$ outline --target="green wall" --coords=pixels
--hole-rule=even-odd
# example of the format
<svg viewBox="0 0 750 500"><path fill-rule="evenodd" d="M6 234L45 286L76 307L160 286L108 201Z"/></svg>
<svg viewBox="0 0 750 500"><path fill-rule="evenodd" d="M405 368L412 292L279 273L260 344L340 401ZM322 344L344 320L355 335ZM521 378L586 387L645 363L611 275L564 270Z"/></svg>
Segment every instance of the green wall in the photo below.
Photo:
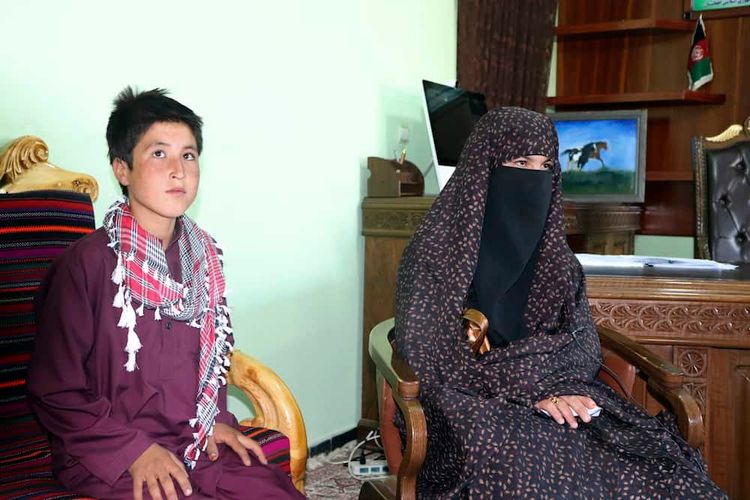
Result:
<svg viewBox="0 0 750 500"><path fill-rule="evenodd" d="M645 235L636 235L635 240L635 249L634 253L637 255L658 256L686 258L694 258L694 237L688 237L659 236Z"/></svg>
<svg viewBox="0 0 750 500"><path fill-rule="evenodd" d="M410 128L409 158L424 169L430 156L420 97L420 78L425 77L439 81L455 79L456 37L456 0L404 0L152 1L123 2L30 0L6 4L0 19L0 146L23 134L39 135L50 145L50 161L66 169L88 172L99 180L101 192L95 207L98 220L119 191L107 164L104 132L113 97L128 83L142 88L165 87L205 119L201 193L190 213L226 247L226 264L237 346L273 367L292 388L304 413L311 445L356 426L360 411L363 243L360 234L360 202L365 193L367 155L390 156L402 125ZM229 407L242 418L249 411L234 397ZM436 191L433 172L428 179L428 191Z"/></svg>

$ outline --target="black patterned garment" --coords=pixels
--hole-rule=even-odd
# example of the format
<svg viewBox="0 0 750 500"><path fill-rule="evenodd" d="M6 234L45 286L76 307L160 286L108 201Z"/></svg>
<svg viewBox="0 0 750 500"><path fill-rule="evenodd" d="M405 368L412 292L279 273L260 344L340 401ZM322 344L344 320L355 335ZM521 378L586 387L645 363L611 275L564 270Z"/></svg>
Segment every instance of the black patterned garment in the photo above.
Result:
<svg viewBox="0 0 750 500"><path fill-rule="evenodd" d="M436 201L404 253L399 269L396 302L396 347L422 380L421 399L427 418L429 439L427 457L419 478L418 495L423 498L723 498L725 494L708 478L702 458L675 432L674 423L664 414L653 418L618 395L596 378L602 353L586 298L584 274L565 239L556 129L548 117L520 108L504 108L490 111L478 124L465 146L456 171ZM479 256L490 171L513 158L534 154L553 158L551 199L541 239L535 249L536 261L522 318L524 334L476 358L469 349L461 318L475 274ZM603 410L600 416L576 429L558 423L534 409L534 404L553 395L579 395L591 397Z"/></svg>

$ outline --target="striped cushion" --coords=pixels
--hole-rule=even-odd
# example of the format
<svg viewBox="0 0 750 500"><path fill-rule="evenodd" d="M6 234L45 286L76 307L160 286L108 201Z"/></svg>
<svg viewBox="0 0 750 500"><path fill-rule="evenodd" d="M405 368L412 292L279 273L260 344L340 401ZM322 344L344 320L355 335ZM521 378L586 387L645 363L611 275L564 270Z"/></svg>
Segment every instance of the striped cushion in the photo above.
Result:
<svg viewBox="0 0 750 500"><path fill-rule="evenodd" d="M240 430L247 436L256 441L261 447L269 463L276 464L280 466L282 470L289 474L291 473L290 464L290 443L288 437L281 433L275 430L265 428L240 426Z"/></svg>
<svg viewBox="0 0 750 500"><path fill-rule="evenodd" d="M28 404L25 382L27 368L34 346L35 326L33 312L33 297L40 283L54 259L75 240L94 230L95 225L92 203L87 195L63 191L35 191L15 194L0 194L0 430L0 499L55 499L84 498L68 492L53 479L51 471L51 453L44 433L36 421ZM290 470L289 439L278 432L262 428L242 427L242 432L259 442L270 463L278 463L288 474Z"/></svg>
<svg viewBox="0 0 750 500"><path fill-rule="evenodd" d="M40 283L54 259L75 240L94 230L95 224L92 204L88 195L66 191L34 191L22 193L0 195L0 347L0 417L22 415L30 412L26 398L25 381L27 368L33 348L35 329L33 313L33 297Z"/></svg>
<svg viewBox="0 0 750 500"><path fill-rule="evenodd" d="M0 419L3 426L7 431L0 434L0 499L54 499L85 498L70 493L53 479L51 469L51 454L46 437L35 419L32 415L26 415L21 417Z"/></svg>
<svg viewBox="0 0 750 500"><path fill-rule="evenodd" d="M35 191L22 193L0 195L0 425L4 432L0 433L0 498L48 499L80 498L67 492L52 478L50 452L45 435L35 421L28 403L25 385L26 372L34 346L35 327L33 312L33 297L40 283L54 259L73 242L94 229L95 224L92 203L87 195L65 191Z"/></svg>

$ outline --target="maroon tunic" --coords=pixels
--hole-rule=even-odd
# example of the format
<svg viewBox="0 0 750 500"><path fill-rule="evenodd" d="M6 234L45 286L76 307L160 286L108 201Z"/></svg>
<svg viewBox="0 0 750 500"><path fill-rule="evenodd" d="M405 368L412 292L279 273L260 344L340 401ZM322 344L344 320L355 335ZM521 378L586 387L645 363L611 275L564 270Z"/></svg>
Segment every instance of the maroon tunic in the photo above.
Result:
<svg viewBox="0 0 750 500"><path fill-rule="evenodd" d="M158 443L182 459L184 448L194 440L188 421L196 416L196 397L198 389L199 329L163 315L157 322L152 309L137 318L136 331L143 346L137 353L137 370L130 372L125 371L127 330L116 326L122 311L111 305L118 288L110 278L117 261L105 231L101 228L72 245L53 265L36 297L37 328L36 348L29 371L28 384L33 406L41 422L50 433L54 475L64 486L79 493L110 498L121 494L127 497L132 495L132 481L126 469L153 443ZM227 485L223 494L219 478L233 482L244 481L244 492L258 498L298 496L285 473L275 466L264 467L255 461L246 469L228 448L220 446L220 459L212 464L203 453L190 475L195 491L226 498L237 484ZM170 273L175 280L181 280L178 237L165 250ZM227 410L227 389L220 390L218 422L237 427L236 419Z"/></svg>

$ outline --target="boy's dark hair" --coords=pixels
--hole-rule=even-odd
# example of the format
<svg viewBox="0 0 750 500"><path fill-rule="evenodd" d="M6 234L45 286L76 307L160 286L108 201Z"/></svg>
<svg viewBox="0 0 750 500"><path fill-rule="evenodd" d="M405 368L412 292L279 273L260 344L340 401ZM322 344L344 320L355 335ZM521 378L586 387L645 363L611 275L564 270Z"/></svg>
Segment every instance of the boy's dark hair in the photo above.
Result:
<svg viewBox="0 0 750 500"><path fill-rule="evenodd" d="M135 146L151 125L157 122L178 122L183 123L189 127L196 141L198 155L202 150L202 119L189 108L167 96L167 91L160 88L139 92L128 86L120 92L114 101L114 109L110 115L106 133L110 163L119 158L127 164L128 168L132 168L132 153ZM122 193L128 195L127 187L121 185Z"/></svg>

